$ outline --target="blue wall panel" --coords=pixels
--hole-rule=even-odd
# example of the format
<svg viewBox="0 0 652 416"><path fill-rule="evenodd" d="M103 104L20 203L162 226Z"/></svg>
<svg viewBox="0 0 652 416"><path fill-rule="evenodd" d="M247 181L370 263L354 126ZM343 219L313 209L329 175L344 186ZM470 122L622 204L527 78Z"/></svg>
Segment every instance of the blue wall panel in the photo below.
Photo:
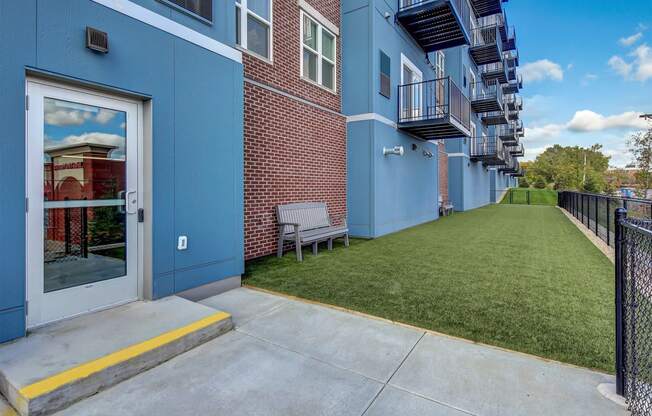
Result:
<svg viewBox="0 0 652 416"><path fill-rule="evenodd" d="M152 211L153 297L160 297L201 284L243 273L242 81L242 65L88 0L50 1L25 0L20 2L0 2L0 91L0 114L4 135L0 143L0 226L5 236L0 242L0 263L4 272L0 276L0 342L24 334L25 266L25 164L24 102L26 67L101 86L131 91L152 98L153 145ZM234 6L215 1L215 24L209 25L155 0L136 0L137 3L206 35L228 44L234 44ZM92 26L109 33L109 54L96 54L85 48L85 26ZM189 235L189 251L176 252L176 236L181 233Z"/></svg>

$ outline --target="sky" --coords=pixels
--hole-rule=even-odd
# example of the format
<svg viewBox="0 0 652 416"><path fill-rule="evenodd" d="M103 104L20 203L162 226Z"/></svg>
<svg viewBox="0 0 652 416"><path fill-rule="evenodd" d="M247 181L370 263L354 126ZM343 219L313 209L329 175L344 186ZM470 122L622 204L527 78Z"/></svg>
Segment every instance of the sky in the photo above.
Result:
<svg viewBox="0 0 652 416"><path fill-rule="evenodd" d="M80 143L92 143L108 145L116 147L107 157L119 160L125 158L125 147L126 143L125 132L126 114L123 112L81 104L46 98L44 105L44 131L45 149Z"/></svg>
<svg viewBox="0 0 652 416"><path fill-rule="evenodd" d="M524 111L520 114L526 128L523 142L526 149L524 160L532 160L546 148L555 144L589 146L598 143L603 145L603 152L611 158L611 166L623 167L633 160L627 149L627 139L634 132L646 127L647 123L638 116L642 113L652 113L652 0L512 0L505 4L508 23L515 27L520 61L519 70L523 77L525 87L520 91L524 101Z"/></svg>

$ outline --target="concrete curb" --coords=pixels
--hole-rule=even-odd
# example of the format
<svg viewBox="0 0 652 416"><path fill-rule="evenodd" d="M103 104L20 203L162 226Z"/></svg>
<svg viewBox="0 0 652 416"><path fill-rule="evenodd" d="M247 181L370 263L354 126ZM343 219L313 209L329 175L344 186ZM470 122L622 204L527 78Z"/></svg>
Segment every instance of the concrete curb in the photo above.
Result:
<svg viewBox="0 0 652 416"><path fill-rule="evenodd" d="M615 256L614 249L609 246L601 239L597 236L583 224L567 211L561 207L557 207L596 247L613 263L615 263Z"/></svg>
<svg viewBox="0 0 652 416"><path fill-rule="evenodd" d="M76 402L158 365L176 356L231 330L233 326L230 313L219 312L184 326L75 367L16 390L15 386L7 385L7 399L22 416L37 416L46 415L62 409Z"/></svg>

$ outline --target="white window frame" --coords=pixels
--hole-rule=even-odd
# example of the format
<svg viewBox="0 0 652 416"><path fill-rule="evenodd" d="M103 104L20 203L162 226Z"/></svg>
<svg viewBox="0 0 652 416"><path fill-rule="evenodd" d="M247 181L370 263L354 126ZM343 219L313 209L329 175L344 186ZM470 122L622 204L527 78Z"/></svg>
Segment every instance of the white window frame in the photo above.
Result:
<svg viewBox="0 0 652 416"><path fill-rule="evenodd" d="M401 66L400 70L401 78L401 85L405 85L406 81L404 78L404 67L406 67L418 77L418 82L423 82L423 74L421 70L408 58L401 52ZM419 101L412 103L410 113L410 117L415 120L421 118L421 111L423 102L423 93L422 88L419 88L417 99ZM399 99L400 101L399 106L402 112L404 110L402 93Z"/></svg>
<svg viewBox="0 0 652 416"><path fill-rule="evenodd" d="M300 12L299 44L300 62L300 78L314 85L316 85L332 93L337 94L338 83L337 74L337 57L337 46L338 36L327 28L317 19L313 17L302 9ZM304 17L306 17L316 24L317 28L317 50L315 50L304 43L303 35L304 31ZM304 76L304 48L317 55L317 81L313 80L308 77ZM322 55L322 34L323 30L332 36L334 40L333 46L334 60L327 58ZM322 72L322 61L325 61L333 65L334 69L333 78L333 88L328 87L323 85Z"/></svg>
<svg viewBox="0 0 652 416"><path fill-rule="evenodd" d="M270 9L269 21L252 11L248 7L248 0L237 0L234 2L236 8L240 9L240 44L236 43L236 47L248 54L264 61L273 62L273 4L273 0L269 0L269 11ZM268 46L269 54L268 58L248 49L247 40L247 29L248 17L249 15L269 26L269 44Z"/></svg>
<svg viewBox="0 0 652 416"><path fill-rule="evenodd" d="M475 74L471 68L469 68L469 78L470 86L469 90L471 97L471 98L475 97L477 89L476 88L476 79L477 79Z"/></svg>

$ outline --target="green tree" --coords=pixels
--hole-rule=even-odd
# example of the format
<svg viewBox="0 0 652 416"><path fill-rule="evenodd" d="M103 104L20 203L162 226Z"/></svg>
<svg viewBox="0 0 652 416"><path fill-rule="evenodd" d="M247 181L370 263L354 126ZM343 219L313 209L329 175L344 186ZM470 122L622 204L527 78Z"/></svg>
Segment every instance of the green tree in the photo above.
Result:
<svg viewBox="0 0 652 416"><path fill-rule="evenodd" d="M633 156L637 171L635 176L637 187L637 192L639 197L645 198L648 189L652 188L652 125L645 131L641 131L633 134L630 138L628 142L629 149Z"/></svg>
<svg viewBox="0 0 652 416"><path fill-rule="evenodd" d="M543 182L546 186L550 185L556 189L573 189L592 192L602 192L606 186L605 177L609 164L609 158L601 152L602 146L597 144L587 148L576 146L564 147L560 145L555 145L545 150L529 167L527 174L530 183L539 183Z"/></svg>

